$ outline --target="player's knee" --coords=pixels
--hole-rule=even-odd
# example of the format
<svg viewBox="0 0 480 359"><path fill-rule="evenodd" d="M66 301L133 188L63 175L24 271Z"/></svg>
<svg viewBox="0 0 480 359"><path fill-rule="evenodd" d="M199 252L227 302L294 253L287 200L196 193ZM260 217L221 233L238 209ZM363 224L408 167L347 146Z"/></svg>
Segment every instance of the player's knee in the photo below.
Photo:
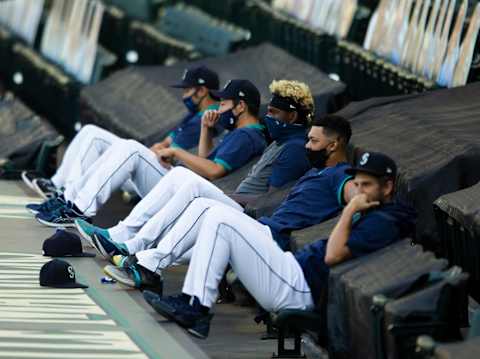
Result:
<svg viewBox="0 0 480 359"><path fill-rule="evenodd" d="M189 206L191 208L198 209L202 209L202 208L206 211L208 211L209 208L212 207L211 200L204 198L200 197L192 200Z"/></svg>
<svg viewBox="0 0 480 359"><path fill-rule="evenodd" d="M182 166L177 166L170 170L168 175L178 177L179 181L181 179L182 181L188 177L192 172L191 170Z"/></svg>
<svg viewBox="0 0 480 359"><path fill-rule="evenodd" d="M210 207L207 211L205 215L205 222L207 222L211 225L218 225L225 222L226 223L228 222L229 212L230 214L230 209L223 205L219 204L220 205L215 205Z"/></svg>
<svg viewBox="0 0 480 359"><path fill-rule="evenodd" d="M87 124L82 127L79 133L85 134L86 133L94 133L99 131L101 129L97 126L92 124Z"/></svg>
<svg viewBox="0 0 480 359"><path fill-rule="evenodd" d="M130 153L140 152L145 149L146 149L146 147L137 141L132 139L128 139L126 140L116 141L116 146Z"/></svg>

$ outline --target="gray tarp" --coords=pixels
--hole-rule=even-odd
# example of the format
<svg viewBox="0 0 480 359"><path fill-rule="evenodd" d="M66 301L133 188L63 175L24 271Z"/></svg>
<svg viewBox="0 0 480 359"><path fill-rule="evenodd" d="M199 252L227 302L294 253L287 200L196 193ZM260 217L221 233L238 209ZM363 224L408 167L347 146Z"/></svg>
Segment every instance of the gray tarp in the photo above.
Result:
<svg viewBox="0 0 480 359"><path fill-rule="evenodd" d="M36 151L37 145L46 140L51 139L57 135L57 132L44 120L37 116L19 100L9 95L4 98L0 97L0 158L7 158L13 155L21 153L24 154L29 151Z"/></svg>
<svg viewBox="0 0 480 359"><path fill-rule="evenodd" d="M442 196L435 201L435 205L445 212L451 217L455 219L458 223L472 234L472 236L480 237L480 182L475 185L466 189L455 192Z"/></svg>
<svg viewBox="0 0 480 359"><path fill-rule="evenodd" d="M412 247L408 240L403 240L373 254L333 267L329 276L327 310L329 349L333 358L370 358L373 348L373 332L370 308L372 304L372 297L377 294L392 295L401 288L407 286L415 277L433 270L443 270L447 265L446 261L435 259L432 253L425 252L418 246Z"/></svg>

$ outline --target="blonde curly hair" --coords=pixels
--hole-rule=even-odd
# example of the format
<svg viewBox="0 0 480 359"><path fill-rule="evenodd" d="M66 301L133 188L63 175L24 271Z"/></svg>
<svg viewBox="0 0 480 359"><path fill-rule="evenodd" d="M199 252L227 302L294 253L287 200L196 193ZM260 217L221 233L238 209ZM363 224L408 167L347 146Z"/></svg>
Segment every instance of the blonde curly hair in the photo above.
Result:
<svg viewBox="0 0 480 359"><path fill-rule="evenodd" d="M310 123L314 113L314 101L312 96L311 91L308 85L302 82L291 80L275 80L270 84L269 88L272 94L277 95L282 97L286 97L294 99L297 103L301 105L304 112L305 118L308 124Z"/></svg>

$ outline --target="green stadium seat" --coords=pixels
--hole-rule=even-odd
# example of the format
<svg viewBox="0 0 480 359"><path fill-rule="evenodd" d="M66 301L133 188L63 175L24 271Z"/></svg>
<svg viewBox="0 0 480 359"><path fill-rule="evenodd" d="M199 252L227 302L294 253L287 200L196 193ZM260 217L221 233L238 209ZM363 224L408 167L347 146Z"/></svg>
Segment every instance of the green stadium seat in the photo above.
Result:
<svg viewBox="0 0 480 359"><path fill-rule="evenodd" d="M163 8L160 12L160 16L156 26L162 32L180 40L195 44L197 50L203 54L212 56L224 54L244 46L249 41L251 36L249 31L237 27L224 21L221 21L211 16L199 9L191 6L187 6L183 4Z"/></svg>

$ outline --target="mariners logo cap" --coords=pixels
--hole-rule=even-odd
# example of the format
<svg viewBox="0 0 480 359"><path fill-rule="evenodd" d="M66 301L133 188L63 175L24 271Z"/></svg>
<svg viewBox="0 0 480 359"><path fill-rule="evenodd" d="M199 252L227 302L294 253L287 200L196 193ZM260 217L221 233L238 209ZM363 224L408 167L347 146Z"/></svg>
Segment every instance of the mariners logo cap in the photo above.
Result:
<svg viewBox="0 0 480 359"><path fill-rule="evenodd" d="M181 82L171 85L171 87L178 88L188 88L195 87L204 86L210 90L219 90L219 78L217 73L211 70L204 66L199 66L185 69Z"/></svg>
<svg viewBox="0 0 480 359"><path fill-rule="evenodd" d="M72 265L65 261L60 259L53 259L43 265L40 271L39 281L41 286L57 288L88 288L88 286L80 283L76 282L76 276L75 271Z"/></svg>
<svg viewBox="0 0 480 359"><path fill-rule="evenodd" d="M83 251L81 240L77 234L60 229L59 229L50 237L45 240L42 247L44 256L57 257L95 257L95 254L91 253L87 253Z"/></svg>
<svg viewBox="0 0 480 359"><path fill-rule="evenodd" d="M397 167L394 160L384 154L376 152L365 152L358 160L355 166L345 171L347 174L354 175L360 172L369 174L378 177L385 177L395 179L397 174Z"/></svg>
<svg viewBox="0 0 480 359"><path fill-rule="evenodd" d="M247 104L251 104L257 106L255 107L260 107L261 97L260 92L254 84L248 80L235 79L229 81L222 90L218 91L212 91L212 95L218 98L228 100L244 100Z"/></svg>

